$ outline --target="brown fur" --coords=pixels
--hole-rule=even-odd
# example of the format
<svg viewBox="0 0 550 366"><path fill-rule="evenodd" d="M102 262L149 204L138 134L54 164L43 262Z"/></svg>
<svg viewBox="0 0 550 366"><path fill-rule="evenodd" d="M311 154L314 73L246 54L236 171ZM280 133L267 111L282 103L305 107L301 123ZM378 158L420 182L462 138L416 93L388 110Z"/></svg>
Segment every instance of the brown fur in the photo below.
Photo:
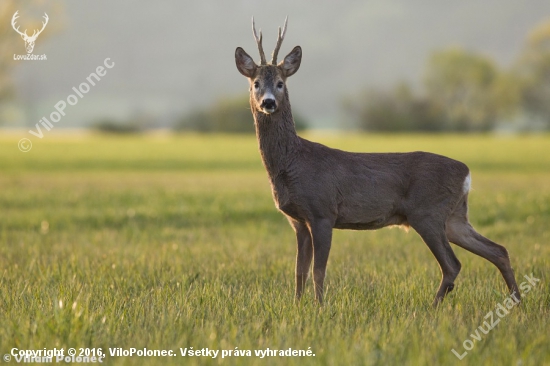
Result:
<svg viewBox="0 0 550 366"><path fill-rule="evenodd" d="M277 65L256 65L250 56L241 48L237 48L235 55L238 70L250 81L250 104L255 124L260 153L271 183L273 198L278 209L285 214L296 233L297 243L296 276L296 300L301 297L312 260L315 297L321 304L323 297L323 286L331 243L332 229L377 229L391 225L410 225L419 233L439 263L442 274L442 279L434 301L436 306L453 287L461 266L450 245L450 241L493 262L501 272L511 292L519 293L506 249L478 234L468 222L467 211L468 192L463 188L470 171L465 164L446 157L425 152L399 153L355 153L338 150L301 138L296 133L285 80L297 71L300 65L302 52L300 47L296 47ZM277 105L273 112L265 106Z"/></svg>

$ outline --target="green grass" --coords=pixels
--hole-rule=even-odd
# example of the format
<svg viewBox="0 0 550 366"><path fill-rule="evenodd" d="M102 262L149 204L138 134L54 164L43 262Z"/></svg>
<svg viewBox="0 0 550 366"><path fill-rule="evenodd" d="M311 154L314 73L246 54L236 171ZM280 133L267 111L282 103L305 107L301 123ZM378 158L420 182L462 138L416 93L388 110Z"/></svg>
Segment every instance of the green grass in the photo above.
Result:
<svg viewBox="0 0 550 366"><path fill-rule="evenodd" d="M179 348L234 350L295 349L312 350L316 357L220 357L214 360L203 357L105 357L109 365L165 364L283 364L398 365L402 364L519 365L550 365L549 335L550 301L550 136L495 137L479 135L468 136L318 135L309 137L333 147L357 151L431 151L462 160L472 168L473 190L470 196L470 219L481 233L508 247L519 283L532 272L541 281L525 297L521 306L515 307L459 361L451 351L464 352L463 343L484 321L484 316L507 297L505 285L495 266L455 246L455 251L463 265L454 290L437 311L429 307L441 278L437 263L416 233L391 228L372 232L335 231L327 275L326 302L322 308L314 304L311 281L300 305L293 304L295 237L286 220L275 208L253 136L144 136L124 137L52 135L33 140L33 150L24 154L17 149L18 135L0 136L0 355L12 349L73 348L125 348L171 349L179 353Z"/></svg>

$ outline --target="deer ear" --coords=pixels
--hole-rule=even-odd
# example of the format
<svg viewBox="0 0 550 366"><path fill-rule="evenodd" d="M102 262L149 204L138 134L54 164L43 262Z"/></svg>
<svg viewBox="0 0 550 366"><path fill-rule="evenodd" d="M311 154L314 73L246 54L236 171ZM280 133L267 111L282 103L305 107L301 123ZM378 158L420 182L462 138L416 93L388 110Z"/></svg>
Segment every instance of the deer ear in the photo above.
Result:
<svg viewBox="0 0 550 366"><path fill-rule="evenodd" d="M238 47L235 52L235 59L237 68L241 74L248 78L252 78L254 75L257 67L255 63L251 57L240 47Z"/></svg>
<svg viewBox="0 0 550 366"><path fill-rule="evenodd" d="M300 66L302 55L302 51L300 46L296 46L284 59L284 60L280 62L278 66L280 67L286 77L290 76L297 72Z"/></svg>

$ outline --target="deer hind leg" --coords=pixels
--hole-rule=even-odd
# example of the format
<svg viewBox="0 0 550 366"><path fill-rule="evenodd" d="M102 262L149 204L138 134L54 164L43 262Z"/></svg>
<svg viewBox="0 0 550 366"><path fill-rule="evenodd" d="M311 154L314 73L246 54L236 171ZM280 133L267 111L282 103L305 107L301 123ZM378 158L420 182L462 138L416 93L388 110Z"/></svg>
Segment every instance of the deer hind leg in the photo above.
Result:
<svg viewBox="0 0 550 366"><path fill-rule="evenodd" d="M467 205L465 200L462 207L450 216L447 222L446 229L447 236L451 242L467 250L484 258L494 264L500 271L505 281L510 292L519 299L520 295L507 250L502 246L484 237L475 230L468 221L467 216Z"/></svg>
<svg viewBox="0 0 550 366"><path fill-rule="evenodd" d="M461 265L450 245L445 232L445 223L441 222L441 218L434 218L424 217L418 220L409 219L409 223L419 234L427 245L438 262L442 275L442 279L433 304L435 306L439 305L447 293L453 290L454 286L454 282L460 271Z"/></svg>
<svg viewBox="0 0 550 366"><path fill-rule="evenodd" d="M313 247L310 232L306 224L289 218L289 220L294 229L296 234L297 244L296 269L295 274L295 298L297 302L301 297L302 296L307 279L313 256Z"/></svg>

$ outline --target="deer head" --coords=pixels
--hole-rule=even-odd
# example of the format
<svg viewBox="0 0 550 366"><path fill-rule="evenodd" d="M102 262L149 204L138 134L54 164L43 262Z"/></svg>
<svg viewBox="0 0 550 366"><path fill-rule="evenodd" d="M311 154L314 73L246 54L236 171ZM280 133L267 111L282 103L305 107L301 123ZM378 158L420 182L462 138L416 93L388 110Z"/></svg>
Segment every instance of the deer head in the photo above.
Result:
<svg viewBox="0 0 550 366"><path fill-rule="evenodd" d="M47 24L49 19L47 14L45 13L44 17L46 22L42 22L42 27L39 31L35 30L31 36L27 35L26 30L23 32L19 31L19 26L16 27L16 20L19 16L18 15L18 10L13 16L11 23L13 28L16 32L20 34L25 43L25 46L27 53L32 53L36 40L39 34L43 31Z"/></svg>
<svg viewBox="0 0 550 366"><path fill-rule="evenodd" d="M265 57L262 44L262 32L256 33L254 18L252 20L253 34L257 44L260 56L260 65L256 64L250 56L240 47L236 49L235 54L236 66L240 73L249 79L250 84L251 102L251 107L266 114L271 114L275 113L279 110L279 106L287 99L286 84L286 79L298 71L300 65L302 54L301 47L297 46L277 65L277 56L286 32L287 20L286 18L283 29L279 28L276 46L273 52L271 62L268 64Z"/></svg>

